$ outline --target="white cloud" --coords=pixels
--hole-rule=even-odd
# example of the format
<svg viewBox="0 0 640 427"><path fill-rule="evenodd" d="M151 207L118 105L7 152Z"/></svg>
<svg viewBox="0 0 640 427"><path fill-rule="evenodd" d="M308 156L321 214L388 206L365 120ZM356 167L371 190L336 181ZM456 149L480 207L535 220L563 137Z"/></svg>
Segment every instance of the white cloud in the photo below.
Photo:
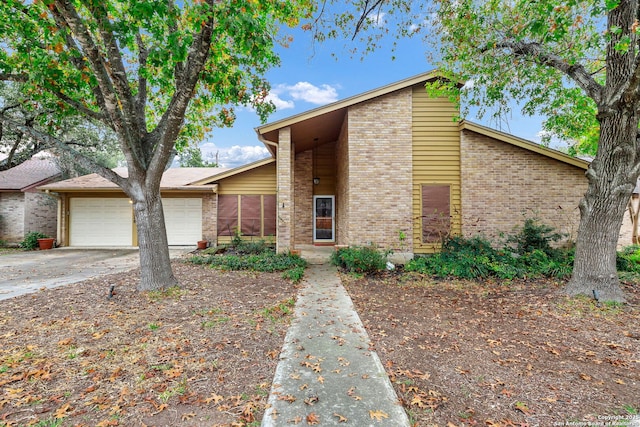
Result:
<svg viewBox="0 0 640 427"><path fill-rule="evenodd" d="M204 159L208 161L216 161L216 155L221 168L223 167L233 168L269 157L270 154L266 147L260 145L250 146L241 146L235 145L228 148L219 148L213 143L205 143L200 145L200 148Z"/></svg>
<svg viewBox="0 0 640 427"><path fill-rule="evenodd" d="M269 99L274 102L278 109L287 109L295 107L294 101L302 101L318 105L322 105L334 102L338 100L337 87L326 84L317 86L305 81L299 82L292 85L281 84L274 87L269 95ZM291 100L286 100L286 98L291 98Z"/></svg>
<svg viewBox="0 0 640 427"><path fill-rule="evenodd" d="M386 13L382 12L378 12L380 13L369 15L367 18L370 23L371 24L377 27L378 27L382 28L386 26L386 18L385 20Z"/></svg>
<svg viewBox="0 0 640 427"><path fill-rule="evenodd" d="M289 101L281 99L277 93L273 91L267 95L266 100L269 101L273 102L276 107L277 110L291 109L295 107L295 105L294 101Z"/></svg>

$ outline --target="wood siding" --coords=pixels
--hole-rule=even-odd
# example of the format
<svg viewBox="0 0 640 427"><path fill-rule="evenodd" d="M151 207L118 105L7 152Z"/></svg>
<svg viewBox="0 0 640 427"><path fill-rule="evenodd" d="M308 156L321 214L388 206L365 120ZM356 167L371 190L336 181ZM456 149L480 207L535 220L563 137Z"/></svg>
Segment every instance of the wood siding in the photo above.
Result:
<svg viewBox="0 0 640 427"><path fill-rule="evenodd" d="M218 194L254 195L261 194L276 194L276 163L270 163L270 164L258 167L252 170L225 178L219 181Z"/></svg>
<svg viewBox="0 0 640 427"><path fill-rule="evenodd" d="M461 234L461 199L460 136L458 125L454 120L458 113L455 105L445 98L430 98L425 91L424 86L414 86L412 100L412 127L413 205L413 249L415 253L430 253L440 249L440 243L424 243L422 237L422 185L449 185L451 190L450 198L451 220L451 234Z"/></svg>
<svg viewBox="0 0 640 427"><path fill-rule="evenodd" d="M314 158L314 172L316 177L320 178L320 183L313 186L313 195L335 195L336 187L335 181L336 177L336 156L335 152L336 148L336 142L320 145L315 154L312 149L312 155Z"/></svg>

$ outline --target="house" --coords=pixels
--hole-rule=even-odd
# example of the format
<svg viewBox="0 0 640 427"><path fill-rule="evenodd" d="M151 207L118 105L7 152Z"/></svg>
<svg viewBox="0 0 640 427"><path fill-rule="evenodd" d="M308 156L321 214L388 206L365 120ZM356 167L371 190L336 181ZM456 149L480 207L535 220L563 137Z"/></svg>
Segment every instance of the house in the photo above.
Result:
<svg viewBox="0 0 640 427"><path fill-rule="evenodd" d="M56 163L48 157L34 157L17 166L0 172L0 240L12 244L20 243L28 232L41 232L50 236L55 236L57 231L57 205L56 200L36 190L38 186L60 179L61 172Z"/></svg>
<svg viewBox="0 0 640 427"><path fill-rule="evenodd" d="M408 254L433 252L438 249L443 236L450 234L482 234L489 238L496 238L522 224L526 217L536 217L574 238L579 216L577 205L587 186L585 174L589 162L468 121L455 122L458 112L455 105L445 98L430 98L424 88L425 82L439 78L438 72L428 72L356 96L258 127L257 136L271 152L271 158L230 170L209 169L197 178L192 177L161 188L166 212L176 209L174 215L167 215L167 227L171 236L178 222L194 226L183 238L169 238L170 244L193 243L202 237L213 242L228 242L235 233L252 238L274 238L280 252L302 245L351 245L374 244ZM82 236L97 223L109 223L116 208L106 204L107 199L125 197L113 184L107 191L103 184L85 179L81 182L66 181L42 187L59 194L62 206L62 241L69 245L98 244L97 237ZM118 201L122 221L126 220L126 236L119 243L135 242L130 216L125 199ZM179 169L168 169L165 177L182 175ZM194 209L189 213L185 207L188 203Z"/></svg>

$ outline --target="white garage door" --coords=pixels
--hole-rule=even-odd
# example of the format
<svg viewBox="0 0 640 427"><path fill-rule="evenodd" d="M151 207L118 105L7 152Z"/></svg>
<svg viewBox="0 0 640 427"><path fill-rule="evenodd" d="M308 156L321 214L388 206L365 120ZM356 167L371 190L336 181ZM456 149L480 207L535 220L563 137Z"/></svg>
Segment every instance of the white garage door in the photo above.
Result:
<svg viewBox="0 0 640 427"><path fill-rule="evenodd" d="M127 198L70 198L70 246L131 246L133 242L132 207Z"/></svg>
<svg viewBox="0 0 640 427"><path fill-rule="evenodd" d="M168 241L168 245L186 245L193 246L198 241L202 239L202 198L162 198Z"/></svg>

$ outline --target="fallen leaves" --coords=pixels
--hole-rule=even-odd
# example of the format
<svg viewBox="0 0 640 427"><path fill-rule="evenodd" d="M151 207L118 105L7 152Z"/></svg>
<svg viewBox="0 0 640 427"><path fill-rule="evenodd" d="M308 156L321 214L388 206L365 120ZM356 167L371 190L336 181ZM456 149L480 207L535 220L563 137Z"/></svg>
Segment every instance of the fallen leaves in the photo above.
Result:
<svg viewBox="0 0 640 427"><path fill-rule="evenodd" d="M194 425L201 425L200 417L206 417L212 425L246 425L252 423L264 408L289 317L282 312L276 323L266 325L261 313L275 301L287 300L295 296L295 287L275 274L248 281L244 273L223 273L202 267L179 264L173 268L183 287L179 294L158 296L154 301L135 291L137 279L135 272L128 272L9 300L0 301L0 327L0 425L48 425L51 419L64 419L65 425L93 425L106 427L118 425L170 425L167 414L178 408L177 420ZM202 320L217 320L212 307L228 314L229 320L203 330ZM110 300L101 299L111 282L117 283L119 293ZM32 417L25 419L23 408L29 408ZM263 328L254 327L262 321ZM163 325L153 329L149 325ZM321 363L314 358L310 363Z"/></svg>
<svg viewBox="0 0 640 427"><path fill-rule="evenodd" d="M313 413L308 414L306 418L307 424L312 425L316 425L320 423L320 419L318 415L312 412Z"/></svg>
<svg viewBox="0 0 640 427"><path fill-rule="evenodd" d="M383 417L385 419L389 418L388 414L381 410L369 410L369 415L371 419L374 419L378 421L382 421Z"/></svg>

